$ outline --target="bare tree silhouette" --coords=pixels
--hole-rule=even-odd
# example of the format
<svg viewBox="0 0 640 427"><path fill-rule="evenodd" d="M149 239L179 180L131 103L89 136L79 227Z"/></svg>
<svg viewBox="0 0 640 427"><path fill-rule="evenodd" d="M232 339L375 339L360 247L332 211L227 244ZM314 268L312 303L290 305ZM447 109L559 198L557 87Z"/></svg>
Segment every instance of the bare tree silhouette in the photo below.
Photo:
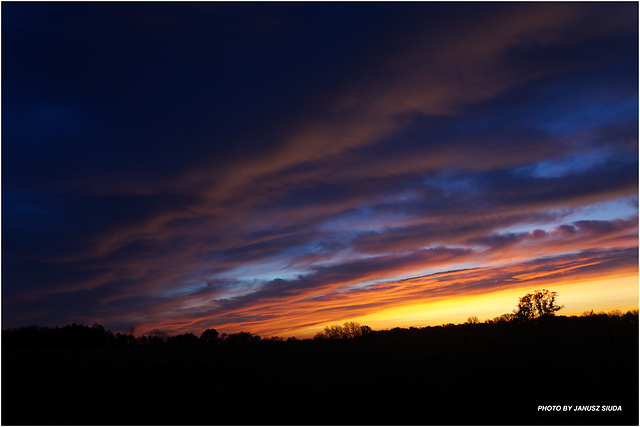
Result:
<svg viewBox="0 0 640 427"><path fill-rule="evenodd" d="M343 326L337 325L325 326L324 332L319 332L315 335L314 339L330 339L355 338L369 333L373 331L369 326L361 325L357 322L347 321Z"/></svg>

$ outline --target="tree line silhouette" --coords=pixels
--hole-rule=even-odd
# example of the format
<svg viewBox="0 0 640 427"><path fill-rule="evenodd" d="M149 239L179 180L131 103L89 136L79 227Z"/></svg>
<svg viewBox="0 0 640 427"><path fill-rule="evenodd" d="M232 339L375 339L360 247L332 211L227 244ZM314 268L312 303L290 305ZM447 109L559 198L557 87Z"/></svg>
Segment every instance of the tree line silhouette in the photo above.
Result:
<svg viewBox="0 0 640 427"><path fill-rule="evenodd" d="M30 326L22 328L16 328L3 331L3 343L10 347L33 348L39 347L70 348L82 347L87 348L141 346L188 346L221 344L228 345L243 344L255 342L278 342L285 341L284 337L276 336L265 338L247 331L228 334L224 333L219 334L217 330L212 328L205 330L198 336L192 333L187 333L171 336L163 330L155 329L146 334L136 336L133 330L126 333L117 332L115 334L96 323L91 326L74 324L61 327L52 327ZM326 326L323 332L318 332L313 339L346 339L360 337L373 331L370 327L349 321L341 325ZM286 338L286 342L299 340L294 336Z"/></svg>
<svg viewBox="0 0 640 427"><path fill-rule="evenodd" d="M152 330L147 334L135 336L133 332L115 334L96 323L91 326L74 324L61 327L50 327L32 326L4 330L2 340L6 347L27 348L48 347L57 348L88 348L142 346L187 346L221 344L230 345L257 342L284 342L285 338L278 336L264 338L246 331L228 334L224 333L220 334L213 328L205 330L198 336L192 333L188 333L171 336L159 329ZM387 331L374 331L371 327L350 321L340 325L325 326L323 331L316 333L312 340L354 339L374 333L382 334ZM476 316L470 316L465 324L478 324L492 325L509 323L514 324L533 323L543 320L546 316L532 317L528 308L522 315L507 313L480 323ZM608 313L602 312L586 312L581 316L570 316L570 318L582 317L604 319L610 322L636 325L638 317L638 310L630 310L625 313L615 310ZM407 330L426 329L459 326L452 323L435 326L429 326L421 328L411 327ZM286 341L298 341L297 337L286 337ZM553 316L565 320L567 316ZM395 327L391 331L407 329Z"/></svg>
<svg viewBox="0 0 640 427"><path fill-rule="evenodd" d="M465 324L375 330L355 322L327 326L312 339L273 337L263 338L248 332L225 334L209 328L198 335L189 333L171 336L158 328L141 335L132 330L113 334L97 323L91 326L31 327L2 331L2 425L304 425L520 425L525 424L638 425L638 311L599 313L589 312L579 316L557 316L556 303L536 305L535 293L521 300L514 312L481 322L472 316ZM621 405L622 411L614 413L545 413L536 411L539 405ZM521 303L531 304L532 310L521 310ZM537 299L554 297L543 291Z"/></svg>
<svg viewBox="0 0 640 427"><path fill-rule="evenodd" d="M131 328L126 332L113 333L97 323L90 326L74 324L61 327L49 327L31 326L3 331L3 341L5 345L19 347L56 347L60 348L93 347L160 346L179 346L223 344L229 345L263 341L283 341L284 338L277 336L266 338L244 331L228 334L224 333L220 334L216 329L211 328L204 331L198 336L192 333L188 333L171 336L163 330L156 328L143 335L135 336L135 329ZM556 312L565 307L556 303L557 292L541 289L520 297L516 310L483 322L486 324L539 322L556 316ZM351 339L361 337L374 332L371 327L348 320L342 325L325 326L323 331L316 333L313 340ZM616 310L608 314L591 312L582 314L588 317L602 317L615 321L637 323L638 311L629 311L624 314ZM480 324L477 316L470 316L465 324ZM288 337L287 341L296 341L297 337ZM451 323L441 326L455 326Z"/></svg>
<svg viewBox="0 0 640 427"><path fill-rule="evenodd" d="M35 347L74 348L78 347L89 348L139 346L151 346L204 345L225 342L229 344L261 341L260 335L254 335L249 332L242 332L219 335L215 329L208 329L202 332L199 337L191 333L180 334L172 336L160 329L153 329L148 333L136 337L133 331L125 333L113 333L97 323L91 326L74 324L61 327L50 327L33 326L11 329L3 331L3 343L8 346L28 348Z"/></svg>

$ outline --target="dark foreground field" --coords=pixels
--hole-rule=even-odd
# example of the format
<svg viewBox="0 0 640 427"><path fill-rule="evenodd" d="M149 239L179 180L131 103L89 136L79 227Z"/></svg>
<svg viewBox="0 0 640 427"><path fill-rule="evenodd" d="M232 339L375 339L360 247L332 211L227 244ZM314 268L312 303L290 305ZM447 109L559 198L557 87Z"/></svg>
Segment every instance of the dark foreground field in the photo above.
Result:
<svg viewBox="0 0 640 427"><path fill-rule="evenodd" d="M558 317L545 324L481 324L374 332L358 338L335 340L263 341L243 343L182 346L135 346L116 348L15 348L2 344L2 425L119 425L183 425L198 424L247 425L282 424L305 425L484 425L638 425L638 319L595 317L574 318Z"/></svg>

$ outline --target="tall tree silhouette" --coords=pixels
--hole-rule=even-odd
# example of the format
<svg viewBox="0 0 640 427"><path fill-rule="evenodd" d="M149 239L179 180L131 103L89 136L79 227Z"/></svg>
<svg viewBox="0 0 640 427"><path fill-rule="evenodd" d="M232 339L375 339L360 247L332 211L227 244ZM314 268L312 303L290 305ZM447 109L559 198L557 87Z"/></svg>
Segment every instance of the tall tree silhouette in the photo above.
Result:
<svg viewBox="0 0 640 427"><path fill-rule="evenodd" d="M558 311L564 307L556 304L557 292L554 292L545 289L541 290L537 290L520 298L517 308L514 312L517 318L525 320L541 317L549 317L554 316L556 311Z"/></svg>

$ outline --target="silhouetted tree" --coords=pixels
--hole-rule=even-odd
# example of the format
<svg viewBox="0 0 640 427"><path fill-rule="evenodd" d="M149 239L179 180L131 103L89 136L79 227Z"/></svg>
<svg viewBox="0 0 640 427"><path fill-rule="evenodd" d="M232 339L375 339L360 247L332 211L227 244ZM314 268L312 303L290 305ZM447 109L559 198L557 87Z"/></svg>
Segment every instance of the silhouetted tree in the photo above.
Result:
<svg viewBox="0 0 640 427"><path fill-rule="evenodd" d="M361 325L356 322L345 322L343 326L337 325L325 326L324 332L318 332L314 337L314 339L330 339L353 338L361 336L372 332L372 329L368 326Z"/></svg>
<svg viewBox="0 0 640 427"><path fill-rule="evenodd" d="M202 333L199 338L201 342L209 344L216 342L218 339L219 335L217 330L211 328L204 331Z"/></svg>
<svg viewBox="0 0 640 427"><path fill-rule="evenodd" d="M541 291L537 290L520 298L517 308L514 312L517 318L524 320L528 320L539 317L550 317L555 315L555 312L563 308L565 306L560 306L555 303L557 292L552 292L545 289Z"/></svg>
<svg viewBox="0 0 640 427"><path fill-rule="evenodd" d="M511 313L506 313L499 316L497 316L493 319L486 322L487 323L491 324L492 323L503 323L510 322L516 319L517 317L515 314Z"/></svg>
<svg viewBox="0 0 640 427"><path fill-rule="evenodd" d="M333 339L341 338L343 337L342 332L342 327L339 325L332 325L330 326L325 326L324 330L324 334L326 338Z"/></svg>
<svg viewBox="0 0 640 427"><path fill-rule="evenodd" d="M466 322L468 324L478 324L479 322L478 317L476 316L469 316Z"/></svg>
<svg viewBox="0 0 640 427"><path fill-rule="evenodd" d="M518 306L514 312L518 319L525 320L531 320L534 316L534 308L531 293L519 298Z"/></svg>
<svg viewBox="0 0 640 427"><path fill-rule="evenodd" d="M374 331L372 329L370 326L366 325L362 325L360 328L361 333L359 334L364 335L365 335L370 333Z"/></svg>
<svg viewBox="0 0 640 427"><path fill-rule="evenodd" d="M350 321L351 322L345 322L343 328L343 334L345 338L355 338L355 337L360 335L360 326L358 323Z"/></svg>
<svg viewBox="0 0 640 427"><path fill-rule="evenodd" d="M554 316L556 311L561 310L564 306L557 305L555 301L557 296L557 292L552 292L544 289L541 291L535 291L533 297L533 301L535 306L536 312L539 317Z"/></svg>

